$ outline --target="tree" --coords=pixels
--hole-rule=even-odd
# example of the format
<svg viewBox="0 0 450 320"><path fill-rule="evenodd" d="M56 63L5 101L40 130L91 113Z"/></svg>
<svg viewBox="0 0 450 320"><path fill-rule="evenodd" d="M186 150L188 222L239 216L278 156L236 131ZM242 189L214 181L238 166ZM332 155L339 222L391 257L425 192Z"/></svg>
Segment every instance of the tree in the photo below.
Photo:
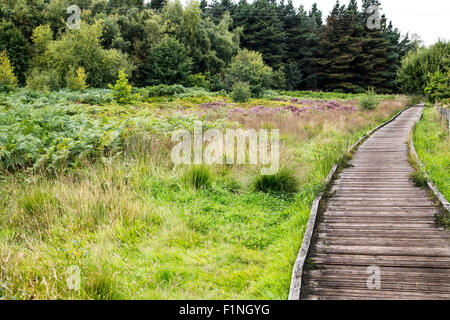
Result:
<svg viewBox="0 0 450 320"><path fill-rule="evenodd" d="M241 39L241 46L249 50L261 52L264 60L268 65L274 68L278 68L282 66L283 60L285 53L285 33L283 29L283 24L280 18L280 13L275 2L267 0L255 0L252 4L248 4L245 0L241 0L235 9L233 15L234 25L243 27L243 35Z"/></svg>
<svg viewBox="0 0 450 320"><path fill-rule="evenodd" d="M411 51L402 59L401 66L398 75L398 79L401 91L410 94L423 94L429 79L429 74L433 74L438 73L447 74L447 69L449 64L450 54L450 43L447 41L439 41L429 48L421 48L415 51Z"/></svg>
<svg viewBox="0 0 450 320"><path fill-rule="evenodd" d="M336 89L343 90L347 92L359 92L363 90L359 84L361 83L359 67L361 63L360 59L362 51L362 42L361 29L359 13L357 9L357 5L355 0L351 0L347 8L340 5L338 1L327 19L327 23L320 36L320 56L317 61L320 66L319 74L322 78L322 82L323 88L331 91Z"/></svg>
<svg viewBox="0 0 450 320"><path fill-rule="evenodd" d="M146 80L146 84L154 85L161 84L181 84L186 82L187 76L191 73L192 65L192 60L188 57L186 48L176 39L170 36L166 36L160 43L153 48L150 54L149 64L148 68L149 72Z"/></svg>
<svg viewBox="0 0 450 320"><path fill-rule="evenodd" d="M0 51L7 50L9 59L14 66L19 82L19 83L24 84L25 82L25 74L28 68L29 60L31 56L30 51L30 47L27 41L20 30L11 23L9 22L0 22Z"/></svg>
<svg viewBox="0 0 450 320"><path fill-rule="evenodd" d="M0 92L3 91L8 91L16 87L17 87L18 82L16 77L14 74L14 70L12 65L11 64L7 54L6 50L4 50L0 52Z"/></svg>
<svg viewBox="0 0 450 320"><path fill-rule="evenodd" d="M102 32L102 23L99 21L92 25L82 24L80 29L67 30L58 40L52 40L52 33L48 26L44 27L37 27L33 35L35 54L32 59L31 64L35 70L42 71L54 72L57 78L55 81L59 82L59 86L64 87L69 70L81 67L88 73L87 84L92 87L104 87L116 79L119 70L124 69L129 73L133 67L128 61L126 55L115 49L106 50L101 47L100 43L100 39Z"/></svg>

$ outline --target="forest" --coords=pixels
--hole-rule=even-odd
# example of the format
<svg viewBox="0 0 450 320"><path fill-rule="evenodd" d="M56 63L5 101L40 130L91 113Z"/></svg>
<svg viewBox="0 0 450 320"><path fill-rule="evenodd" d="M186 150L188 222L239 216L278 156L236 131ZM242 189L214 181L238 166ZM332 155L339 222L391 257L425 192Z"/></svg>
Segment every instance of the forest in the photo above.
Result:
<svg viewBox="0 0 450 320"><path fill-rule="evenodd" d="M397 75L402 57L420 45L420 39L401 34L387 17L381 15L379 28L370 29L365 26L369 17L368 7L380 4L378 0L364 0L361 9L354 0L347 5L336 4L329 16L325 18L315 3L312 8L294 7L291 1L256 0L251 3L244 0L235 3L230 0L189 2L184 8L178 0L166 2L153 0L149 3L139 0L79 0L78 5L81 10L81 29L70 30L66 22L73 13L65 11L72 3L68 0L0 0L0 51L6 50L20 85L35 89L54 90L73 86L79 68L83 73L87 87L104 88L117 78L119 70L124 69L133 85L139 87L163 84L167 85L202 86L214 91L224 90L229 91L237 80L249 83L256 96L265 88L296 90L315 90L360 93L369 89L381 93L398 92ZM257 75L237 73L233 67L238 51L247 49L241 59L247 59L259 67Z"/></svg>

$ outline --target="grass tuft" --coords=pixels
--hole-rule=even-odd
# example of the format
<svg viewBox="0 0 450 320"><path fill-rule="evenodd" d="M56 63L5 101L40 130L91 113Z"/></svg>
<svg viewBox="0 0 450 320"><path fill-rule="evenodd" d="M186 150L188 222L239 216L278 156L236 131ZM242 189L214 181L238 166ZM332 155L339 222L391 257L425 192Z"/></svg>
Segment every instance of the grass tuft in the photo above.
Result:
<svg viewBox="0 0 450 320"><path fill-rule="evenodd" d="M210 187L211 183L212 180L210 171L208 167L204 165L200 165L196 166L197 165L190 167L185 173L184 178L185 182L195 188L195 189L206 188Z"/></svg>
<svg viewBox="0 0 450 320"><path fill-rule="evenodd" d="M273 175L261 175L257 177L253 183L253 190L259 192L269 193L294 194L298 191L298 182L292 170L285 168L283 168Z"/></svg>

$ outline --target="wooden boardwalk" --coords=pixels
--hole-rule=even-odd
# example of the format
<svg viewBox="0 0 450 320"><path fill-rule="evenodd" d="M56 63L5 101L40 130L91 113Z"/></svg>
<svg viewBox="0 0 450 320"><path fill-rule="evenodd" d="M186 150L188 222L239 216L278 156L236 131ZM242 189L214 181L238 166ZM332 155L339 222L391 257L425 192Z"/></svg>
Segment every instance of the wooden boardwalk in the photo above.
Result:
<svg viewBox="0 0 450 320"><path fill-rule="evenodd" d="M421 107L414 107L405 111L394 121L379 130L361 145L350 162L352 166L344 170L333 183L328 201L317 222L317 227L310 253L308 266L304 273L301 299L450 299L450 231L435 227L435 214L440 210L436 203L429 197L427 191L417 187L408 179L412 169L408 162L408 148L406 143L410 130L420 115ZM369 289L368 282L369 277L374 275L374 270L368 270L369 265L380 269L379 288ZM376 286L376 282L369 281L370 286Z"/></svg>

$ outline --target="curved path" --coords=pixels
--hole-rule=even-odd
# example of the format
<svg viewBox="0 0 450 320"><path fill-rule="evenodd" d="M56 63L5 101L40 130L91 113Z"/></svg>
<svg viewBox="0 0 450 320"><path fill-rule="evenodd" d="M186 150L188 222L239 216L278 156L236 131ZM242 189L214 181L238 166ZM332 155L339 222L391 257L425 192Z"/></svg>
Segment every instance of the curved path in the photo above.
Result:
<svg viewBox="0 0 450 320"><path fill-rule="evenodd" d="M406 143L410 130L422 111L421 107L414 107L405 111L394 121L379 130L361 145L350 162L352 166L341 172L333 184L327 204L320 217L309 257L307 270L304 271L304 284L302 288L302 299L450 299L450 231L435 227L435 215L440 209L428 195L427 191L416 187L409 179L409 174L413 171L408 162L408 148Z"/></svg>

